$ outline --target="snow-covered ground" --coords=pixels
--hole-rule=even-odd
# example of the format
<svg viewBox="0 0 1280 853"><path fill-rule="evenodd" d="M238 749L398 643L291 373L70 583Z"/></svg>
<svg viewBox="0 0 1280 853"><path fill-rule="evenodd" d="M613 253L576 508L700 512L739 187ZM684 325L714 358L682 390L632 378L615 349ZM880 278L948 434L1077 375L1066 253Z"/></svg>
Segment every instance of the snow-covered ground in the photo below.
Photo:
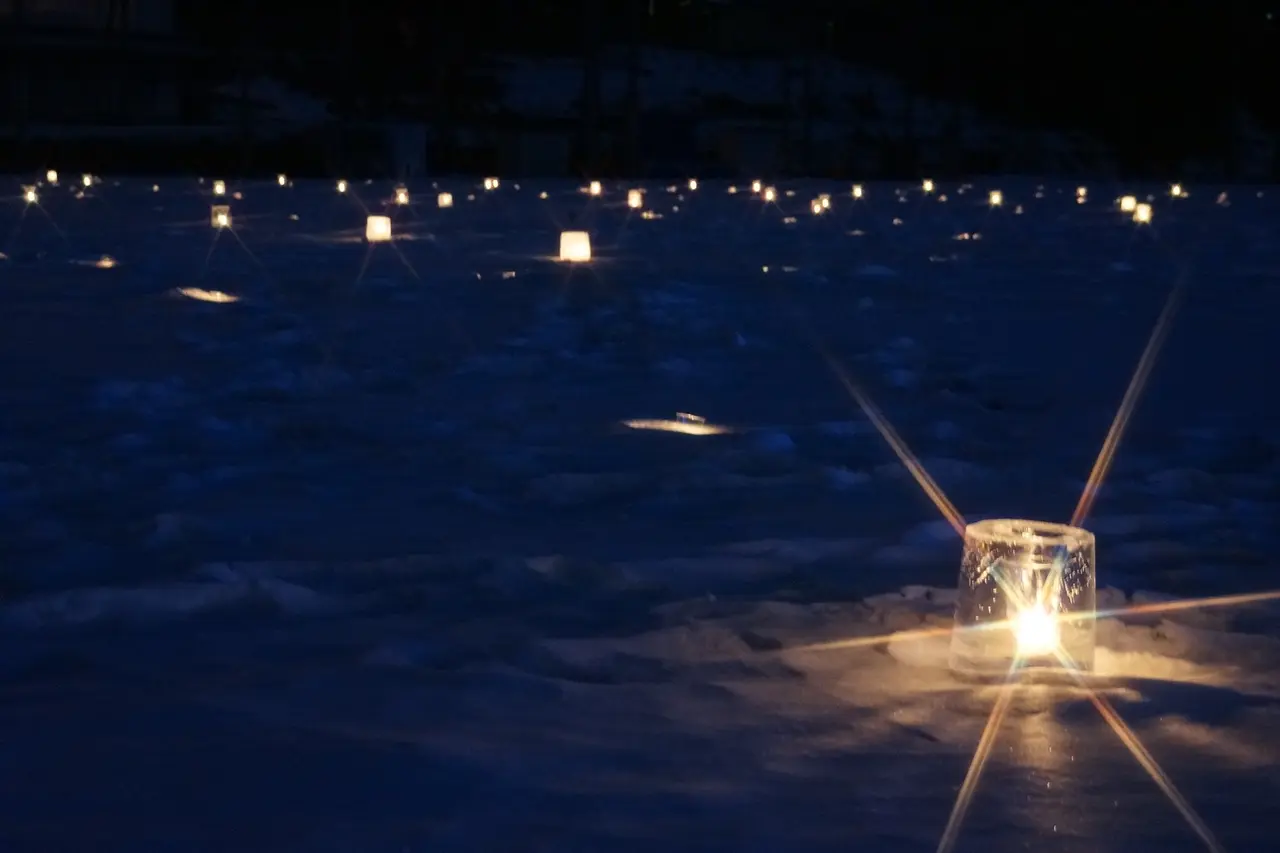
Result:
<svg viewBox="0 0 1280 853"><path fill-rule="evenodd" d="M966 517L1068 518L1153 325L1175 284L1186 288L1180 310L1088 526L1098 534L1100 608L1279 587L1280 433L1275 332L1280 326L1280 193L1206 186L1173 200L1164 188L1093 185L1080 205L1073 184L1002 179L920 188L783 183L775 206L740 188L646 186L651 219L627 209L623 184L594 199L567 184L440 182L457 206L438 210L430 184L411 185L413 205L391 208L398 240L367 247L362 206L381 213L390 184L230 183L233 232L211 229L209 183L168 178L39 187L39 205L26 205L11 178L0 227L0 850L114 853L497 851L934 851L994 700L992 690L959 683L940 664L946 637L817 652L798 645L949 623L960 542L831 372L825 351L859 381ZM1280 608L1264 603L1104 619L1099 632L1110 699L1228 850L1274 851L1280 781ZM1206 847L1077 690L1027 686L1015 698L956 850L1179 851ZM675 418L682 411L726 428L709 436L631 429L626 420ZM554 261L561 229L590 229L597 260L572 267ZM1137 227L1113 203L1123 193L1153 196L1154 224ZM809 201L825 191L832 209L814 217ZM196 288L239 298L202 302Z"/></svg>

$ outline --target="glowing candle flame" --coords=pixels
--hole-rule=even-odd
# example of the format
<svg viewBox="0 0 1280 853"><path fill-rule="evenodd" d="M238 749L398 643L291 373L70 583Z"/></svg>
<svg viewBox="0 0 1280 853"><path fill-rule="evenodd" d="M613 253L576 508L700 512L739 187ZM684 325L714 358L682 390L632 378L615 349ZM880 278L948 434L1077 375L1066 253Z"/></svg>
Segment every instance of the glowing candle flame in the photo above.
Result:
<svg viewBox="0 0 1280 853"><path fill-rule="evenodd" d="M1059 631L1056 619L1039 605L1034 605L1019 612L1013 620L1013 630L1015 635L1019 657L1024 658L1042 657L1053 653L1059 643Z"/></svg>

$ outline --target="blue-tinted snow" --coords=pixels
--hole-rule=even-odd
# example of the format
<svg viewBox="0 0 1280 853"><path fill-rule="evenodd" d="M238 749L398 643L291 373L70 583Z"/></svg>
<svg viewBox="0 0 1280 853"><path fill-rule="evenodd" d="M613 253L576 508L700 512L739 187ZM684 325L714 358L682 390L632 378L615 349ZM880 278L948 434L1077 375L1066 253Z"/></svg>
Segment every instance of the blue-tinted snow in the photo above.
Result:
<svg viewBox="0 0 1280 853"><path fill-rule="evenodd" d="M959 542L829 370L825 350L864 387L963 513L1067 519L1165 298L1183 280L1183 302L1094 513L1105 606L1275 587L1280 489L1274 331L1280 318L1275 193L1192 185L1190 199L1170 200L1165 188L1090 184L1087 204L1075 204L1073 184L986 178L969 187L871 184L859 202L844 184L783 182L777 206L721 183L645 185L652 220L625 209L625 183L592 200L572 184L441 181L457 206L439 211L429 183L412 184L413 207L392 209L397 240L366 253L363 206L381 212L394 187L353 181L346 197L327 182L230 182L234 235L209 227L209 183L190 178L105 180L84 191L63 181L27 207L13 178L3 215L0 358L1 732L0 849L17 851L934 850L992 697L951 681L929 643L820 653L785 651L800 643L947 623ZM1113 700L1230 850L1268 849L1280 751L1277 615L1263 606L1103 621L1101 663L1125 680ZM962 835L960 849L1016 850L1050 834L1056 850L1203 849L1081 697L1029 693L1016 705ZM683 411L727 428L712 437L628 430L622 420L674 418ZM590 229L598 260L572 269L552 261L561 229ZM1154 226L1136 227L1113 204L1123 192L1154 196ZM228 292L236 303L196 302L178 288ZM815 218L809 200L830 192L833 209Z"/></svg>

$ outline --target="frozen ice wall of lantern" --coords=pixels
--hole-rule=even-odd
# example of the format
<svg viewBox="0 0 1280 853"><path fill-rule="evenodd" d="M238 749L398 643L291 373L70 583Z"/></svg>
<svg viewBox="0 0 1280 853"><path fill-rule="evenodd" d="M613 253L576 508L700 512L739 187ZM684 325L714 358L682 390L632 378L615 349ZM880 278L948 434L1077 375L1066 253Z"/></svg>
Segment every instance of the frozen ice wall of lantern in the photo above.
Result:
<svg viewBox="0 0 1280 853"><path fill-rule="evenodd" d="M213 205L211 208L210 218L211 226L217 229L231 228L231 210L229 205Z"/></svg>
<svg viewBox="0 0 1280 853"><path fill-rule="evenodd" d="M394 198L396 204L402 206L409 205L409 195L408 191L405 187L401 186L395 189Z"/></svg>
<svg viewBox="0 0 1280 853"><path fill-rule="evenodd" d="M392 237L392 225L390 217L383 215L368 215L366 225L366 239L369 243L390 241Z"/></svg>
<svg viewBox="0 0 1280 853"><path fill-rule="evenodd" d="M214 180L212 187L212 191L215 196L224 196L226 193L226 185L224 180Z"/></svg>
<svg viewBox="0 0 1280 853"><path fill-rule="evenodd" d="M950 649L950 669L961 676L985 680L1005 678L1012 669L1065 672L1069 667L1087 672L1093 670L1096 639L1095 607L1096 603L1095 537L1089 531L1061 524L1015 519L991 519L966 526L958 596Z"/></svg>
<svg viewBox="0 0 1280 853"><path fill-rule="evenodd" d="M628 207L632 209L640 209L643 205L643 193L638 189L632 189L628 191L627 198Z"/></svg>
<svg viewBox="0 0 1280 853"><path fill-rule="evenodd" d="M992 190L989 194L989 203L991 207L1000 207L1003 203L1003 196L1001 190Z"/></svg>
<svg viewBox="0 0 1280 853"><path fill-rule="evenodd" d="M437 202L439 208L449 208L453 206L453 197L451 193L447 192L438 193Z"/></svg>
<svg viewBox="0 0 1280 853"><path fill-rule="evenodd" d="M569 262L588 262L592 258L589 234L584 231L567 231L560 234L560 247L559 260Z"/></svg>

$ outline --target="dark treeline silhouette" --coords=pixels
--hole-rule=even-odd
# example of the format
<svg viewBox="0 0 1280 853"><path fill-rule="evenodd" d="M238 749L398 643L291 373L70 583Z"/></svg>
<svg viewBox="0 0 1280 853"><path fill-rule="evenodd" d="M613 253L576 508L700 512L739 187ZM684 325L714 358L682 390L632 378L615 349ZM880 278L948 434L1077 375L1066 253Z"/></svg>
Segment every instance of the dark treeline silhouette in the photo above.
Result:
<svg viewBox="0 0 1280 853"><path fill-rule="evenodd" d="M583 172L638 168L636 115L646 110L637 80L629 79L627 106L608 115L599 97L599 76L610 63L638 76L638 54L648 48L676 48L724 56L794 59L802 92L813 59L838 59L899 78L913 95L969 105L987 117L1019 127L1086 134L1106 145L1117 167L1130 173L1169 174L1189 159L1223 160L1229 173L1243 115L1272 135L1280 126L1280 22L1269 16L1269 3L1193 0L1168 5L1132 0L1075 0L931 2L920 0L491 0L424 2L420 0L340 0L308 7L251 0L186 0L175 4L176 36L186 47L187 60L169 66L182 83L183 121L206 122L228 98L207 94L216 85L241 88L237 119L247 141L254 135L248 85L254 79L271 76L327 101L335 118L334 141L308 158L318 170L358 160L367 125L387 119L424 122L433 128L433 166L482 166L439 140L437 131L484 116L490 124L503 118L502 94L486 71L496 56L557 57L580 61L575 161ZM5 70L11 81L21 68L23 52L10 19L1 25L11 48ZM622 126L620 151L603 152L598 130L611 124ZM264 140L244 142L237 154L242 163L263 159ZM803 152L788 166L799 171L813 166Z"/></svg>

